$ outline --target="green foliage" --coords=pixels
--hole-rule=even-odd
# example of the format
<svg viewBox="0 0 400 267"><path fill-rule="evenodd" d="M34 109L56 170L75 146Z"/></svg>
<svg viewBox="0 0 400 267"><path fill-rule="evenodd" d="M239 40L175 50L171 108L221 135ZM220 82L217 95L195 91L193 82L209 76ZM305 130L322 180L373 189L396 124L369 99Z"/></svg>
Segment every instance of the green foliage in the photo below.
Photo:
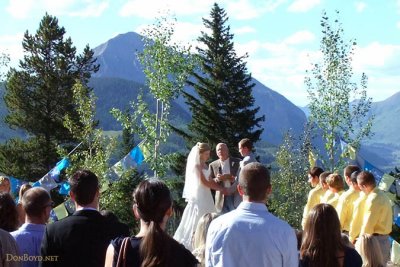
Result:
<svg viewBox="0 0 400 267"><path fill-rule="evenodd" d="M147 152L146 161L151 169L154 171L156 176L164 177L169 167L172 160L172 154L162 154L159 149L162 144L166 142L171 131L169 125L169 115L171 107L171 101L179 95L194 64L189 52L189 48L182 48L178 45L172 42L172 37L174 33L174 23L163 16L162 18L157 20L155 24L147 28L144 32L144 48L143 53L139 55L139 59L143 66L147 84L152 95L156 106L156 113L151 112L149 106L144 100L143 92L139 95L137 101L131 104L133 111L132 116L128 116L117 109L113 109L112 113L122 125L124 129L130 130L130 135L134 133L144 140Z"/></svg>
<svg viewBox="0 0 400 267"><path fill-rule="evenodd" d="M4 70L5 68L6 70L10 61L10 59L9 55L4 53L0 53L0 82L3 82L5 77L5 73L7 73Z"/></svg>
<svg viewBox="0 0 400 267"><path fill-rule="evenodd" d="M131 230L132 233L138 233L140 225L137 220L135 220L132 210L133 201L132 196L133 191L143 178L143 176L137 173L135 169L130 170L125 172L118 181L116 181L109 185L103 184L103 188L100 199L100 208L103 210L110 210L118 217L120 221L127 224Z"/></svg>
<svg viewBox="0 0 400 267"><path fill-rule="evenodd" d="M72 120L70 116L66 115L64 119L64 125L75 139L82 143L80 147L74 153L70 155L71 165L67 170L70 175L79 169L88 169L92 171L102 178L104 182L108 182L106 178L109 168L109 161L116 143L115 138L106 137L103 133L101 129L96 129L97 122L94 118L95 114L95 97L92 91L91 91L81 83L78 81L73 87L73 99L76 110L79 116L78 121ZM61 153L65 155L66 151Z"/></svg>
<svg viewBox="0 0 400 267"><path fill-rule="evenodd" d="M290 133L286 133L282 144L279 148L276 154L276 161L278 168L278 170L272 173L272 186L273 194L270 200L269 205L270 210L279 217L288 222L293 227L297 229L301 229L301 220L304 206L307 200L307 192L310 190L307 182L307 172L309 168L308 158L309 146L309 141L307 135L303 135L297 141Z"/></svg>
<svg viewBox="0 0 400 267"><path fill-rule="evenodd" d="M93 51L87 46L81 55L78 56L70 38L64 39L65 29L59 26L57 18L46 14L41 21L36 34L32 35L26 30L22 44L25 54L24 59L20 61L18 69L11 68L7 76L6 89L4 100L9 112L4 121L13 129L23 130L29 137L25 140L14 139L9 141L4 145L0 146L0 170L11 175L18 175L32 180L42 176L50 170L58 160L56 148L60 146L66 149L73 147L76 141L64 124L64 116L68 115L73 121L77 121L78 114L73 103L73 96L72 87L77 79L86 84L92 73L97 71L99 66L94 64ZM15 161L11 161L8 157L12 153ZM27 166L22 170L21 165Z"/></svg>
<svg viewBox="0 0 400 267"><path fill-rule="evenodd" d="M329 161L328 165L331 171L340 164L341 166L342 156L338 160L339 150L339 146L335 146L338 136L357 150L360 145L360 141L364 138L370 136L370 131L372 124L373 117L367 118L371 105L371 98L368 98L366 93L367 83L367 78L365 74L362 74L360 86L352 81L353 72L352 67L352 61L354 54L355 41L351 40L347 42L343 38L344 32L341 24L336 18L334 26L330 22L328 17L325 12L322 17L321 22L323 36L321 42L320 49L323 55L322 62L314 64L312 70L307 72L307 76L305 80L310 101L309 106L311 114L309 119L317 124L317 129L322 129L322 135L325 142L325 147Z"/></svg>
<svg viewBox="0 0 400 267"><path fill-rule="evenodd" d="M248 72L244 61L247 56L237 56L234 47L233 36L230 32L230 27L226 25L228 19L225 11L215 3L210 14L211 19L203 19L203 24L209 31L202 32L198 40L201 44L197 49L202 68L193 72L194 80L188 82L194 89L196 94L183 93L191 110L193 119L188 128L189 133L183 133L190 146L199 141L208 143L214 147L220 142L225 142L233 155L238 156L237 145L242 138L249 138L254 142L258 141L263 130L260 126L260 122L264 120L264 116L256 117L259 107L253 109L254 101L252 90L255 84L251 82L251 76Z"/></svg>

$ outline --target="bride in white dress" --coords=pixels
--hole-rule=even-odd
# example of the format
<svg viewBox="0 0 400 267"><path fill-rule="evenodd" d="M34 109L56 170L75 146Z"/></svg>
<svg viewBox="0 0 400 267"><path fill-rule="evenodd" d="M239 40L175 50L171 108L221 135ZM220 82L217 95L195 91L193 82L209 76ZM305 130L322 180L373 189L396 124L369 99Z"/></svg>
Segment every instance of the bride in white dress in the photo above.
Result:
<svg viewBox="0 0 400 267"><path fill-rule="evenodd" d="M216 212L214 202L211 193L210 188L216 190L223 191L227 190L212 180L208 179L210 174L209 169L206 163L210 156L210 146L206 143L197 143L190 151L187 161L185 177L185 183L183 191L183 197L187 203L180 223L174 235L174 239L183 244L187 249L192 250L192 241L195 230L200 217L207 213Z"/></svg>

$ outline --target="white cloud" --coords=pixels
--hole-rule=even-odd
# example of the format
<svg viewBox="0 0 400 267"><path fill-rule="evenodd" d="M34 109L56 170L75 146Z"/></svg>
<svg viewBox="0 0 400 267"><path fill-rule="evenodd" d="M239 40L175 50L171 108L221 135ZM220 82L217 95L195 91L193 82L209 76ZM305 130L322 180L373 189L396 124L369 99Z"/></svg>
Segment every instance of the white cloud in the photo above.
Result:
<svg viewBox="0 0 400 267"><path fill-rule="evenodd" d="M30 0L10 0L8 5L6 9L12 17L19 19L23 19L39 15L42 16L44 12L48 12L49 14L57 16L64 15L70 16L89 17L95 17L99 16L108 8L108 4L109 0L86 0L82 1L74 0L36 0L38 1Z"/></svg>
<svg viewBox="0 0 400 267"><path fill-rule="evenodd" d="M34 0L10 0L8 5L6 8L7 12L13 16L14 18L21 19L26 18L31 11L35 5L34 4Z"/></svg>
<svg viewBox="0 0 400 267"><path fill-rule="evenodd" d="M243 26L245 27L235 28L237 29L232 29L232 31L235 35L239 35L248 33L252 33L256 32L256 29L252 27L248 26Z"/></svg>
<svg viewBox="0 0 400 267"><path fill-rule="evenodd" d="M287 0L265 0L261 1L241 0L237 1L226 1L227 5L226 10L230 17L239 20L244 20L253 19L259 17L265 13L274 11L274 10Z"/></svg>
<svg viewBox="0 0 400 267"><path fill-rule="evenodd" d="M23 53L22 42L24 34L24 33L20 32L22 33L18 33L11 35L4 35L0 36L0 52L4 53L9 54L11 60L10 65L10 66L15 67L18 65L19 60L23 58Z"/></svg>
<svg viewBox="0 0 400 267"><path fill-rule="evenodd" d="M123 5L119 12L120 15L124 17L131 16L135 16L143 18L152 19L158 17L159 13L168 10L174 11L172 12L178 16L181 15L207 14L215 1L211 0L194 1L180 0L171 1L157 0L130 0Z"/></svg>
<svg viewBox="0 0 400 267"><path fill-rule="evenodd" d="M86 7L80 10L71 12L70 13L71 16L84 17L98 17L102 15L105 10L109 7L109 3L106 1L98 3L93 2L88 4Z"/></svg>
<svg viewBox="0 0 400 267"><path fill-rule="evenodd" d="M288 7L288 11L291 12L306 12L310 10L316 6L320 4L320 0L296 0Z"/></svg>
<svg viewBox="0 0 400 267"><path fill-rule="evenodd" d="M364 2L355 2L356 11L360 13L364 11L364 10L367 6L368 5Z"/></svg>
<svg viewBox="0 0 400 267"><path fill-rule="evenodd" d="M299 31L288 37L284 40L284 43L290 45L294 44L293 45L305 43L314 41L315 40L315 36L312 32L305 30L302 31Z"/></svg>

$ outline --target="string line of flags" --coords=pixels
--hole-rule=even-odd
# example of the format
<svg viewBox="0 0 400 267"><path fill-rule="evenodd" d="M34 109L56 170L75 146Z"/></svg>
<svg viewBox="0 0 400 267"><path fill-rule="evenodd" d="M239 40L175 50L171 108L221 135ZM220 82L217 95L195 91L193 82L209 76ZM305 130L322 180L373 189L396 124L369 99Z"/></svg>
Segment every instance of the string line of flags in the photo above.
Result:
<svg viewBox="0 0 400 267"><path fill-rule="evenodd" d="M59 187L58 192L61 195L65 196L69 195L70 189L70 184L66 181L60 181L60 175L63 170L69 167L71 163L68 157L80 144L77 145L68 155L67 157L63 157L52 169L36 182L30 183L33 187L42 187L49 191ZM144 140L137 145L125 156L111 167L110 168L107 177L111 182L117 181L124 172L132 168L135 168L141 165L145 159L144 155L141 148L144 142ZM74 212L75 207L72 201L69 199L52 209L51 220L59 220L66 217ZM11 188L11 192L16 195L18 195L19 190L22 185L28 183L27 181L10 176L9 177Z"/></svg>

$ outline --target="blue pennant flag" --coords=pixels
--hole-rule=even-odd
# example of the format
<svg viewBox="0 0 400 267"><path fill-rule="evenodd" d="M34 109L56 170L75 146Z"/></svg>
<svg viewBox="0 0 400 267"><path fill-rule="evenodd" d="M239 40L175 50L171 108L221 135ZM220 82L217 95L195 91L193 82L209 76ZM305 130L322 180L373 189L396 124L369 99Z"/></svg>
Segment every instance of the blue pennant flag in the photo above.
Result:
<svg viewBox="0 0 400 267"><path fill-rule="evenodd" d="M364 160L364 170L371 172L374 176L375 178L376 184L379 184L384 174L384 172L383 172L374 166L369 162L366 160Z"/></svg>
<svg viewBox="0 0 400 267"><path fill-rule="evenodd" d="M59 173L60 172L66 168L70 166L70 160L69 162L68 158L64 157L62 160L57 163L55 168L58 169Z"/></svg>
<svg viewBox="0 0 400 267"><path fill-rule="evenodd" d="M108 178L112 181L118 180L120 178L124 171L134 168L142 164L145 158L141 150L138 146L136 146L123 158L111 167L109 172L108 174Z"/></svg>
<svg viewBox="0 0 400 267"><path fill-rule="evenodd" d="M144 156L140 148L138 147L140 146L137 146L135 147L131 150L129 154L134 161L135 161L137 165L141 165L144 159Z"/></svg>
<svg viewBox="0 0 400 267"><path fill-rule="evenodd" d="M59 178L61 171L68 167L70 164L68 158L64 157L63 159L59 161L56 165L49 173L50 176L54 181L59 182L60 182Z"/></svg>
<svg viewBox="0 0 400 267"><path fill-rule="evenodd" d="M59 194L64 195L68 195L70 191L70 184L67 182L63 182L60 187L59 192Z"/></svg>
<svg viewBox="0 0 400 267"><path fill-rule="evenodd" d="M28 183L24 181L13 177L9 177L10 182L11 186L11 193L16 194L18 194L21 186L26 183Z"/></svg>

